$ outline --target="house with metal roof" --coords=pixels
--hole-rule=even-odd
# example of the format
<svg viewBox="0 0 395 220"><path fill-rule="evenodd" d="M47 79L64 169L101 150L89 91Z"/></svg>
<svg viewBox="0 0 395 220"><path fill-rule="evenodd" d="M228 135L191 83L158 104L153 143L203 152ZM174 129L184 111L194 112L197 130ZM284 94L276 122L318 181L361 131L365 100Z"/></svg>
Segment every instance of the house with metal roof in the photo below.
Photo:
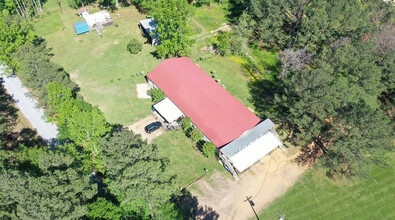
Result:
<svg viewBox="0 0 395 220"><path fill-rule="evenodd" d="M163 60L163 62L147 75L147 80L153 87L160 88L167 97L162 101L153 106L157 112L169 123L185 115L190 118L193 124L200 129L206 139L212 142L218 149L221 160L237 179L237 174L242 172L277 147L282 145L281 141L274 129L274 123L269 119L263 121L254 114L213 79L188 58L183 57Z"/></svg>
<svg viewBox="0 0 395 220"><path fill-rule="evenodd" d="M159 33L154 33L157 27L157 25L154 20L153 18L148 18L150 19L141 20L139 25L143 32L148 38L152 46L156 46L160 44L159 39Z"/></svg>

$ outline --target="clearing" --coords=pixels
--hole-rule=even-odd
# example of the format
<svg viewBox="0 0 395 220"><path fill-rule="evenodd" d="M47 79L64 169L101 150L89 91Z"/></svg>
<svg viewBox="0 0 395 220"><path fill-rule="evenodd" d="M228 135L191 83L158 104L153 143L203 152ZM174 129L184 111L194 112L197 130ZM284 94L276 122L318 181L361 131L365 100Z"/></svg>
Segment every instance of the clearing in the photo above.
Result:
<svg viewBox="0 0 395 220"><path fill-rule="evenodd" d="M296 156L298 151L296 148L284 150L281 148L275 150L269 155L265 156L262 160L243 173L239 181L235 181L234 179L226 178L222 175L215 173L209 178L197 182L198 191L191 191L198 199L200 205L213 208L219 216L219 219L235 219L239 220L253 218L254 214L248 202L245 202L247 195L255 204L254 208L258 211L262 209L276 198L282 195L286 191L289 186L293 185L296 181L305 171L308 167L301 167L291 160Z"/></svg>

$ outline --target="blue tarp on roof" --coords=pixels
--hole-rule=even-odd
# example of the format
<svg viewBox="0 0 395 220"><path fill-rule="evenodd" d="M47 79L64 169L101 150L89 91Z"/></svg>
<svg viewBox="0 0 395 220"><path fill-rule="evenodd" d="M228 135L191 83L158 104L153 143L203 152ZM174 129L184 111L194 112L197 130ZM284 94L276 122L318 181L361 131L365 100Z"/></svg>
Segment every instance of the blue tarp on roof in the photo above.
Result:
<svg viewBox="0 0 395 220"><path fill-rule="evenodd" d="M85 33L90 31L89 25L88 25L86 21L82 21L80 22L74 23L74 28L77 34L77 35Z"/></svg>

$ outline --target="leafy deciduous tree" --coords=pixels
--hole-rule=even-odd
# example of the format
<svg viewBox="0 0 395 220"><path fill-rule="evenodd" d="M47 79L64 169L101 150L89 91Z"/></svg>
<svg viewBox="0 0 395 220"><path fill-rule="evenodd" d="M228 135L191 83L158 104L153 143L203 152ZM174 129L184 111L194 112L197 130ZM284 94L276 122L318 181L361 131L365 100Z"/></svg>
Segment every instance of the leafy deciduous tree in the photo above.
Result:
<svg viewBox="0 0 395 220"><path fill-rule="evenodd" d="M157 24L157 28L154 34L159 33L159 37L160 45L156 46L156 51L159 57L177 57L189 55L190 51L189 47L191 46L192 42L188 37L189 30L188 27L187 22L189 22L190 14L190 10L187 1L183 0L160 0L155 3L155 7L153 7L152 12L153 15Z"/></svg>

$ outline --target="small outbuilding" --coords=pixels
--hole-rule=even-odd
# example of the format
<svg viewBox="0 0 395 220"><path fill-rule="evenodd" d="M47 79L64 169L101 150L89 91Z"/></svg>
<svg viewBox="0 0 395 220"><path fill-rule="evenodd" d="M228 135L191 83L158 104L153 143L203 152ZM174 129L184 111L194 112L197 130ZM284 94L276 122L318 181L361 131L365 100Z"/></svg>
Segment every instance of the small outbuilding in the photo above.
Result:
<svg viewBox="0 0 395 220"><path fill-rule="evenodd" d="M79 35L90 31L90 30L89 26L86 21L82 21L80 22L74 23L74 26L73 24L76 34Z"/></svg>
<svg viewBox="0 0 395 220"><path fill-rule="evenodd" d="M152 46L156 46L159 45L159 33L154 34L155 31L157 27L157 25L154 20L155 19L150 18L149 19L141 20L139 25L143 32L148 38L151 43Z"/></svg>
<svg viewBox="0 0 395 220"><path fill-rule="evenodd" d="M96 27L104 27L109 26L114 24L110 15L107 11L103 10L104 11L100 11L93 14L88 14L90 13L86 11L82 13L82 16L85 20L91 29L92 30Z"/></svg>
<svg viewBox="0 0 395 220"><path fill-rule="evenodd" d="M181 117L184 116L183 112L168 98L166 96L166 98L154 105L153 108L169 123L171 123L175 121Z"/></svg>
<svg viewBox="0 0 395 220"><path fill-rule="evenodd" d="M257 125L253 128L245 132L237 139L231 142L220 149L220 158L228 163L230 162L236 170L240 173L242 172L265 156L276 148L282 145L277 133L274 128L274 123L269 119L267 119Z"/></svg>

